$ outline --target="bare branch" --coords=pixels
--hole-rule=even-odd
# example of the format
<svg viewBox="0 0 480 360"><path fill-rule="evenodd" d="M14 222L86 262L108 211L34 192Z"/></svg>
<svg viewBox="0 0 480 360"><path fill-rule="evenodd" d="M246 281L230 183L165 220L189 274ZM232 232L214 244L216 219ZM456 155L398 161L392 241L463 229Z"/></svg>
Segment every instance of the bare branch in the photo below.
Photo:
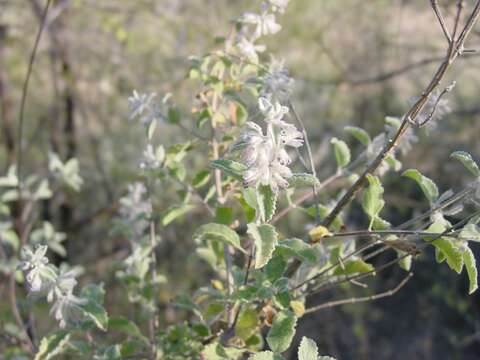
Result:
<svg viewBox="0 0 480 360"><path fill-rule="evenodd" d="M413 275L413 273L409 273L396 287L387 291L374 295L362 297L356 297L328 302L308 309L305 312L305 314L312 313L326 308L330 308L347 304L355 304L355 303L372 301L392 296L402 289L411 278Z"/></svg>

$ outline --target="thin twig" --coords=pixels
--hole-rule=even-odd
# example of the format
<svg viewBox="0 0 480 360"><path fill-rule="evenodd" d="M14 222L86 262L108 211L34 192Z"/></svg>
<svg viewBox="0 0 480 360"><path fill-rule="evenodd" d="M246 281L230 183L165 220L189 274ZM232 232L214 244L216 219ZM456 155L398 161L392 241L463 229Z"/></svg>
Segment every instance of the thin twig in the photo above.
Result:
<svg viewBox="0 0 480 360"><path fill-rule="evenodd" d="M353 304L357 303L377 300L383 298L392 296L398 292L402 288L403 288L413 275L413 273L409 273L396 287L387 291L377 294L369 296L361 297L356 297L328 302L323 304L306 309L305 314L307 314L315 312L325 308L330 308L342 305L349 304Z"/></svg>
<svg viewBox="0 0 480 360"><path fill-rule="evenodd" d="M27 73L23 86L22 90L22 94L19 113L18 134L17 142L18 146L17 153L17 170L18 184L19 198L21 201L21 187L22 153L23 126L25 109L26 101L28 93L29 83L33 68L39 44L46 22L47 15L51 4L53 0L47 0L42 16L41 22L37 34L32 52L30 58L28 66Z"/></svg>
<svg viewBox="0 0 480 360"><path fill-rule="evenodd" d="M439 22L446 39L447 39L449 45L452 41L452 38L448 29L438 4L438 0L431 0L431 5Z"/></svg>

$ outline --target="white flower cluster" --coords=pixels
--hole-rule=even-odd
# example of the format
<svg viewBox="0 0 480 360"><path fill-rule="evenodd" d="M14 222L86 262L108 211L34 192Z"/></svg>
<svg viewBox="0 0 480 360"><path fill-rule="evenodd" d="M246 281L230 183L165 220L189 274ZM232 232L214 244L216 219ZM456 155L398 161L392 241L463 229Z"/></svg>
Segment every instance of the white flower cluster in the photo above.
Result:
<svg viewBox="0 0 480 360"><path fill-rule="evenodd" d="M416 122L420 124L426 123L427 134L436 129L439 121L452 111L449 101L443 92L436 90L429 96L426 103L416 118ZM407 103L411 106L420 98L416 97L412 97Z"/></svg>
<svg viewBox="0 0 480 360"><path fill-rule="evenodd" d="M42 245L37 247L34 251L28 246L22 248L21 257L21 268L25 271L27 284L28 284L30 293L47 292L47 301L53 304L51 310L55 318L59 323L60 327L64 328L69 320L73 318L75 312L79 310L79 306L84 304L88 301L73 295L73 291L78 282L75 278L79 273L77 269L67 270L61 267L60 271L54 266L48 263L48 258L45 256L48 249L46 245Z"/></svg>
<svg viewBox="0 0 480 360"><path fill-rule="evenodd" d="M160 146L156 148L150 143L151 137L157 125L157 121L165 118L161 108L168 100L171 94L167 94L162 100L161 104L155 103L154 100L157 93L139 94L135 89L132 96L128 98L130 113L129 120L139 118L141 123L146 126L147 136L147 144L142 154L139 165L142 170L155 170L159 168L164 158L165 154L164 148Z"/></svg>
<svg viewBox="0 0 480 360"><path fill-rule="evenodd" d="M288 108L282 105L278 102L272 103L266 98L261 97L259 100L259 107L264 117L264 120L267 126L265 134L261 127L255 123L250 121L246 123L245 130L234 147L242 149L241 156L241 161L247 168L243 174L244 182L246 186L250 186L257 187L261 185L270 186L274 192L280 188L286 188L288 185L288 179L293 175L289 167L291 160L286 150L287 146L297 148L303 145L303 136L301 132L297 130L295 126L282 120L284 115L288 113Z"/></svg>
<svg viewBox="0 0 480 360"><path fill-rule="evenodd" d="M154 120L157 114L157 106L153 102L154 98L156 97L156 93L150 93L140 94L134 89L132 96L129 97L128 100L130 110L130 114L129 119L132 120L136 118L140 118L142 123L147 124Z"/></svg>
<svg viewBox="0 0 480 360"><path fill-rule="evenodd" d="M281 26L276 21L275 13L278 12L283 13L290 0L269 0L269 1L262 3L260 14L252 13L246 13L241 16L239 20L241 24L246 25L238 34L236 46L242 56L246 57L250 62L257 63L258 61L258 52L262 52L265 50L265 46L256 44L255 43L260 37L272 34L275 34L281 30Z"/></svg>
<svg viewBox="0 0 480 360"><path fill-rule="evenodd" d="M292 92L294 84L294 80L289 75L288 71L284 65L284 61L280 61L272 58L267 72L261 78L262 83L261 96L268 98L272 101L276 100L280 101L284 101L288 99Z"/></svg>
<svg viewBox="0 0 480 360"><path fill-rule="evenodd" d="M147 190L144 184L140 182L136 182L128 186L128 194L124 197L120 199L120 208L119 212L122 218L133 230L135 239L141 238L145 232L149 225L148 219L152 213L152 208L151 204L145 197Z"/></svg>

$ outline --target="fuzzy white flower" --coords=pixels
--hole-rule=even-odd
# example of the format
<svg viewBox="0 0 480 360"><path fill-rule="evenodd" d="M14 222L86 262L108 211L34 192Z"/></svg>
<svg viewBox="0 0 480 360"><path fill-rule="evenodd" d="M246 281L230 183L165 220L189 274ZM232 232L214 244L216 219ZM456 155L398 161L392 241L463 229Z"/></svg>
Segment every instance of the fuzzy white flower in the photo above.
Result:
<svg viewBox="0 0 480 360"><path fill-rule="evenodd" d="M26 246L22 248L21 255L22 262L21 263L21 267L26 273L26 279L30 289L30 291L34 292L39 291L43 288L44 283L54 276L48 267L48 259L45 255L48 249L48 247L44 245L38 246L33 252L30 247Z"/></svg>
<svg viewBox="0 0 480 360"><path fill-rule="evenodd" d="M256 39L262 36L273 34L275 34L281 30L281 26L276 22L275 15L264 11L260 14L250 13L246 13L241 17L240 21L246 24L250 24L256 27L253 34L253 38Z"/></svg>
<svg viewBox="0 0 480 360"><path fill-rule="evenodd" d="M268 2L271 6L273 11L277 11L283 14L289 2L289 0L268 0Z"/></svg>
<svg viewBox="0 0 480 360"><path fill-rule="evenodd" d="M257 63L258 61L258 53L261 52L265 51L266 47L263 45L257 45L252 42L242 35L238 40L236 45L241 55L248 59L248 61L252 62L253 63Z"/></svg>
<svg viewBox="0 0 480 360"><path fill-rule="evenodd" d="M75 296L72 292L68 292L57 297L51 309L50 313L54 315L54 318L58 321L61 328L65 328L67 322L75 316L75 312L80 310L79 307L87 302L87 300Z"/></svg>
<svg viewBox="0 0 480 360"><path fill-rule="evenodd" d="M289 72L284 66L284 61L280 61L272 59L267 73L261 77L263 85L261 92L261 95L270 99L276 99L280 101L287 100L290 96L292 92L294 84L294 80L289 76Z"/></svg>
<svg viewBox="0 0 480 360"><path fill-rule="evenodd" d="M421 124L425 123L425 127L427 130L427 134L436 129L439 121L449 113L451 112L451 108L448 99L443 96L441 91L437 90L430 95L421 111L418 115L416 119L417 123ZM411 107L419 98L417 97L412 97L408 102Z"/></svg>
<svg viewBox="0 0 480 360"><path fill-rule="evenodd" d="M261 185L270 186L273 191L288 187L288 179L293 175L289 167L291 160L286 150L286 147L300 147L303 143L302 133L297 130L294 125L287 123L281 119L288 112L287 108L278 103L272 104L265 98L259 98L259 108L264 116L264 120L268 126L265 134L260 126L252 122L247 122L244 131L235 147L242 149L241 158L242 163L247 167L243 174L244 183L247 186L257 187Z"/></svg>
<svg viewBox="0 0 480 360"><path fill-rule="evenodd" d="M129 97L128 100L130 110L130 114L129 119L131 120L139 116L141 116L144 112L150 108L152 100L156 97L156 93L143 94L139 94L136 90L134 90L132 96Z"/></svg>
<svg viewBox="0 0 480 360"><path fill-rule="evenodd" d="M401 152L402 155L405 155L412 149L413 145L411 144L418 142L418 138L415 134L414 130L410 126L403 134L400 139L397 149ZM388 138L390 139L396 134L398 130L401 125L401 120L397 118L393 117L386 117L385 121L386 121L385 129L387 133Z"/></svg>
<svg viewBox="0 0 480 360"><path fill-rule="evenodd" d="M282 127L286 127L287 123L282 120L285 114L287 114L289 111L288 107L281 105L277 100L273 105L268 99L264 97L260 97L258 102L259 104L259 108L262 113L265 117L265 121L274 125Z"/></svg>
<svg viewBox="0 0 480 360"><path fill-rule="evenodd" d="M151 203L144 198L147 190L144 184L140 182L136 182L128 186L128 194L120 199L120 208L119 212L122 217L131 227L137 237L142 236L148 226L148 222L147 218L151 215L152 211Z"/></svg>
<svg viewBox="0 0 480 360"><path fill-rule="evenodd" d="M72 293L74 288L78 284L76 277L80 274L81 270L75 268L67 270L65 267L61 267L60 272L56 278L51 284L47 294L47 302L53 302L54 298L58 298L64 296L65 294Z"/></svg>
<svg viewBox="0 0 480 360"><path fill-rule="evenodd" d="M148 144L143 152L142 157L140 163L140 168L143 170L153 170L157 169L160 165L160 162L154 149L152 145Z"/></svg>

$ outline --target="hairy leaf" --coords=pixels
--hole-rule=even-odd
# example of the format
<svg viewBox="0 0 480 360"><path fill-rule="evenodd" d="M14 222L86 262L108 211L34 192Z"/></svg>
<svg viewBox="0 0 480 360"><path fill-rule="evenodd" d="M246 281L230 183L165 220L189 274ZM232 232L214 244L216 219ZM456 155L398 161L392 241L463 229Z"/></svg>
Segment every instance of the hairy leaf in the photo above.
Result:
<svg viewBox="0 0 480 360"><path fill-rule="evenodd" d="M120 316L117 316L109 318L108 323L108 330L114 331L128 335L137 338L141 340L148 345L149 340L143 335L137 325L131 321L124 317Z"/></svg>
<svg viewBox="0 0 480 360"><path fill-rule="evenodd" d="M304 336L301 341L298 351L298 360L317 360L318 358L318 348L315 342L312 340Z"/></svg>
<svg viewBox="0 0 480 360"><path fill-rule="evenodd" d="M345 142L334 137L334 138L331 139L331 143L334 147L334 151L337 164L339 168L342 168L346 166L350 162L351 158L351 154L350 150L348 146Z"/></svg>
<svg viewBox="0 0 480 360"><path fill-rule="evenodd" d="M39 349L35 357L35 360L47 360L51 359L60 354L67 349L68 343L70 339L71 335L66 331L61 330L48 335L42 339Z"/></svg>
<svg viewBox="0 0 480 360"><path fill-rule="evenodd" d="M294 188L307 187L316 186L320 184L319 180L314 176L312 174L304 173L295 173L288 179L289 187Z"/></svg>
<svg viewBox="0 0 480 360"><path fill-rule="evenodd" d="M226 225L218 224L214 223L210 223L201 226L196 230L193 236L195 241L201 241L205 239L216 240L226 243L245 253L245 250L241 246L239 237L237 233Z"/></svg>
<svg viewBox="0 0 480 360"><path fill-rule="evenodd" d="M278 242L278 237L277 233L275 229L272 225L268 224L257 225L253 224L248 224L248 232L253 239L255 243L256 250L255 255L255 268L257 269L261 268L266 265L272 256L273 253Z"/></svg>
<svg viewBox="0 0 480 360"><path fill-rule="evenodd" d="M232 161L233 160L222 159L218 159L220 160L216 160L212 161L212 166L217 169L219 169L225 173L240 181L243 181L243 178L242 173L246 170L246 166L238 162Z"/></svg>
<svg viewBox="0 0 480 360"><path fill-rule="evenodd" d="M476 177L480 177L480 170L478 165L469 153L462 151L457 151L453 153L452 153L450 157L455 159L459 161Z"/></svg>
<svg viewBox="0 0 480 360"><path fill-rule="evenodd" d="M294 336L297 319L292 313L288 312L279 312L275 317L271 328L267 336L267 342L270 348L275 352L280 353L288 349Z"/></svg>
<svg viewBox="0 0 480 360"><path fill-rule="evenodd" d="M354 137L360 142L364 145L367 146L370 144L371 140L370 135L363 129L358 127L352 126L346 126L344 129L346 132Z"/></svg>
<svg viewBox="0 0 480 360"><path fill-rule="evenodd" d="M463 254L463 258L467 272L469 280L469 294L471 294L477 290L478 288L477 270L476 261L474 257L474 255L470 248L467 247L464 251Z"/></svg>
<svg viewBox="0 0 480 360"><path fill-rule="evenodd" d="M402 176L410 178L417 182L417 183L421 188L423 192L429 201L430 203L434 203L438 199L439 195L438 189L436 185L432 180L425 176L421 174L418 170L414 169L407 169L402 175Z"/></svg>
<svg viewBox="0 0 480 360"><path fill-rule="evenodd" d="M195 208L195 206L186 204L185 205L173 206L166 210L163 214L161 222L163 226L167 226L174 221L187 213L191 210Z"/></svg>
<svg viewBox="0 0 480 360"><path fill-rule="evenodd" d="M367 179L370 185L364 190L362 204L364 210L370 219L370 228L374 223L375 219L377 218L385 203L383 199L383 195L384 189L378 177L374 176L370 174L367 174Z"/></svg>

